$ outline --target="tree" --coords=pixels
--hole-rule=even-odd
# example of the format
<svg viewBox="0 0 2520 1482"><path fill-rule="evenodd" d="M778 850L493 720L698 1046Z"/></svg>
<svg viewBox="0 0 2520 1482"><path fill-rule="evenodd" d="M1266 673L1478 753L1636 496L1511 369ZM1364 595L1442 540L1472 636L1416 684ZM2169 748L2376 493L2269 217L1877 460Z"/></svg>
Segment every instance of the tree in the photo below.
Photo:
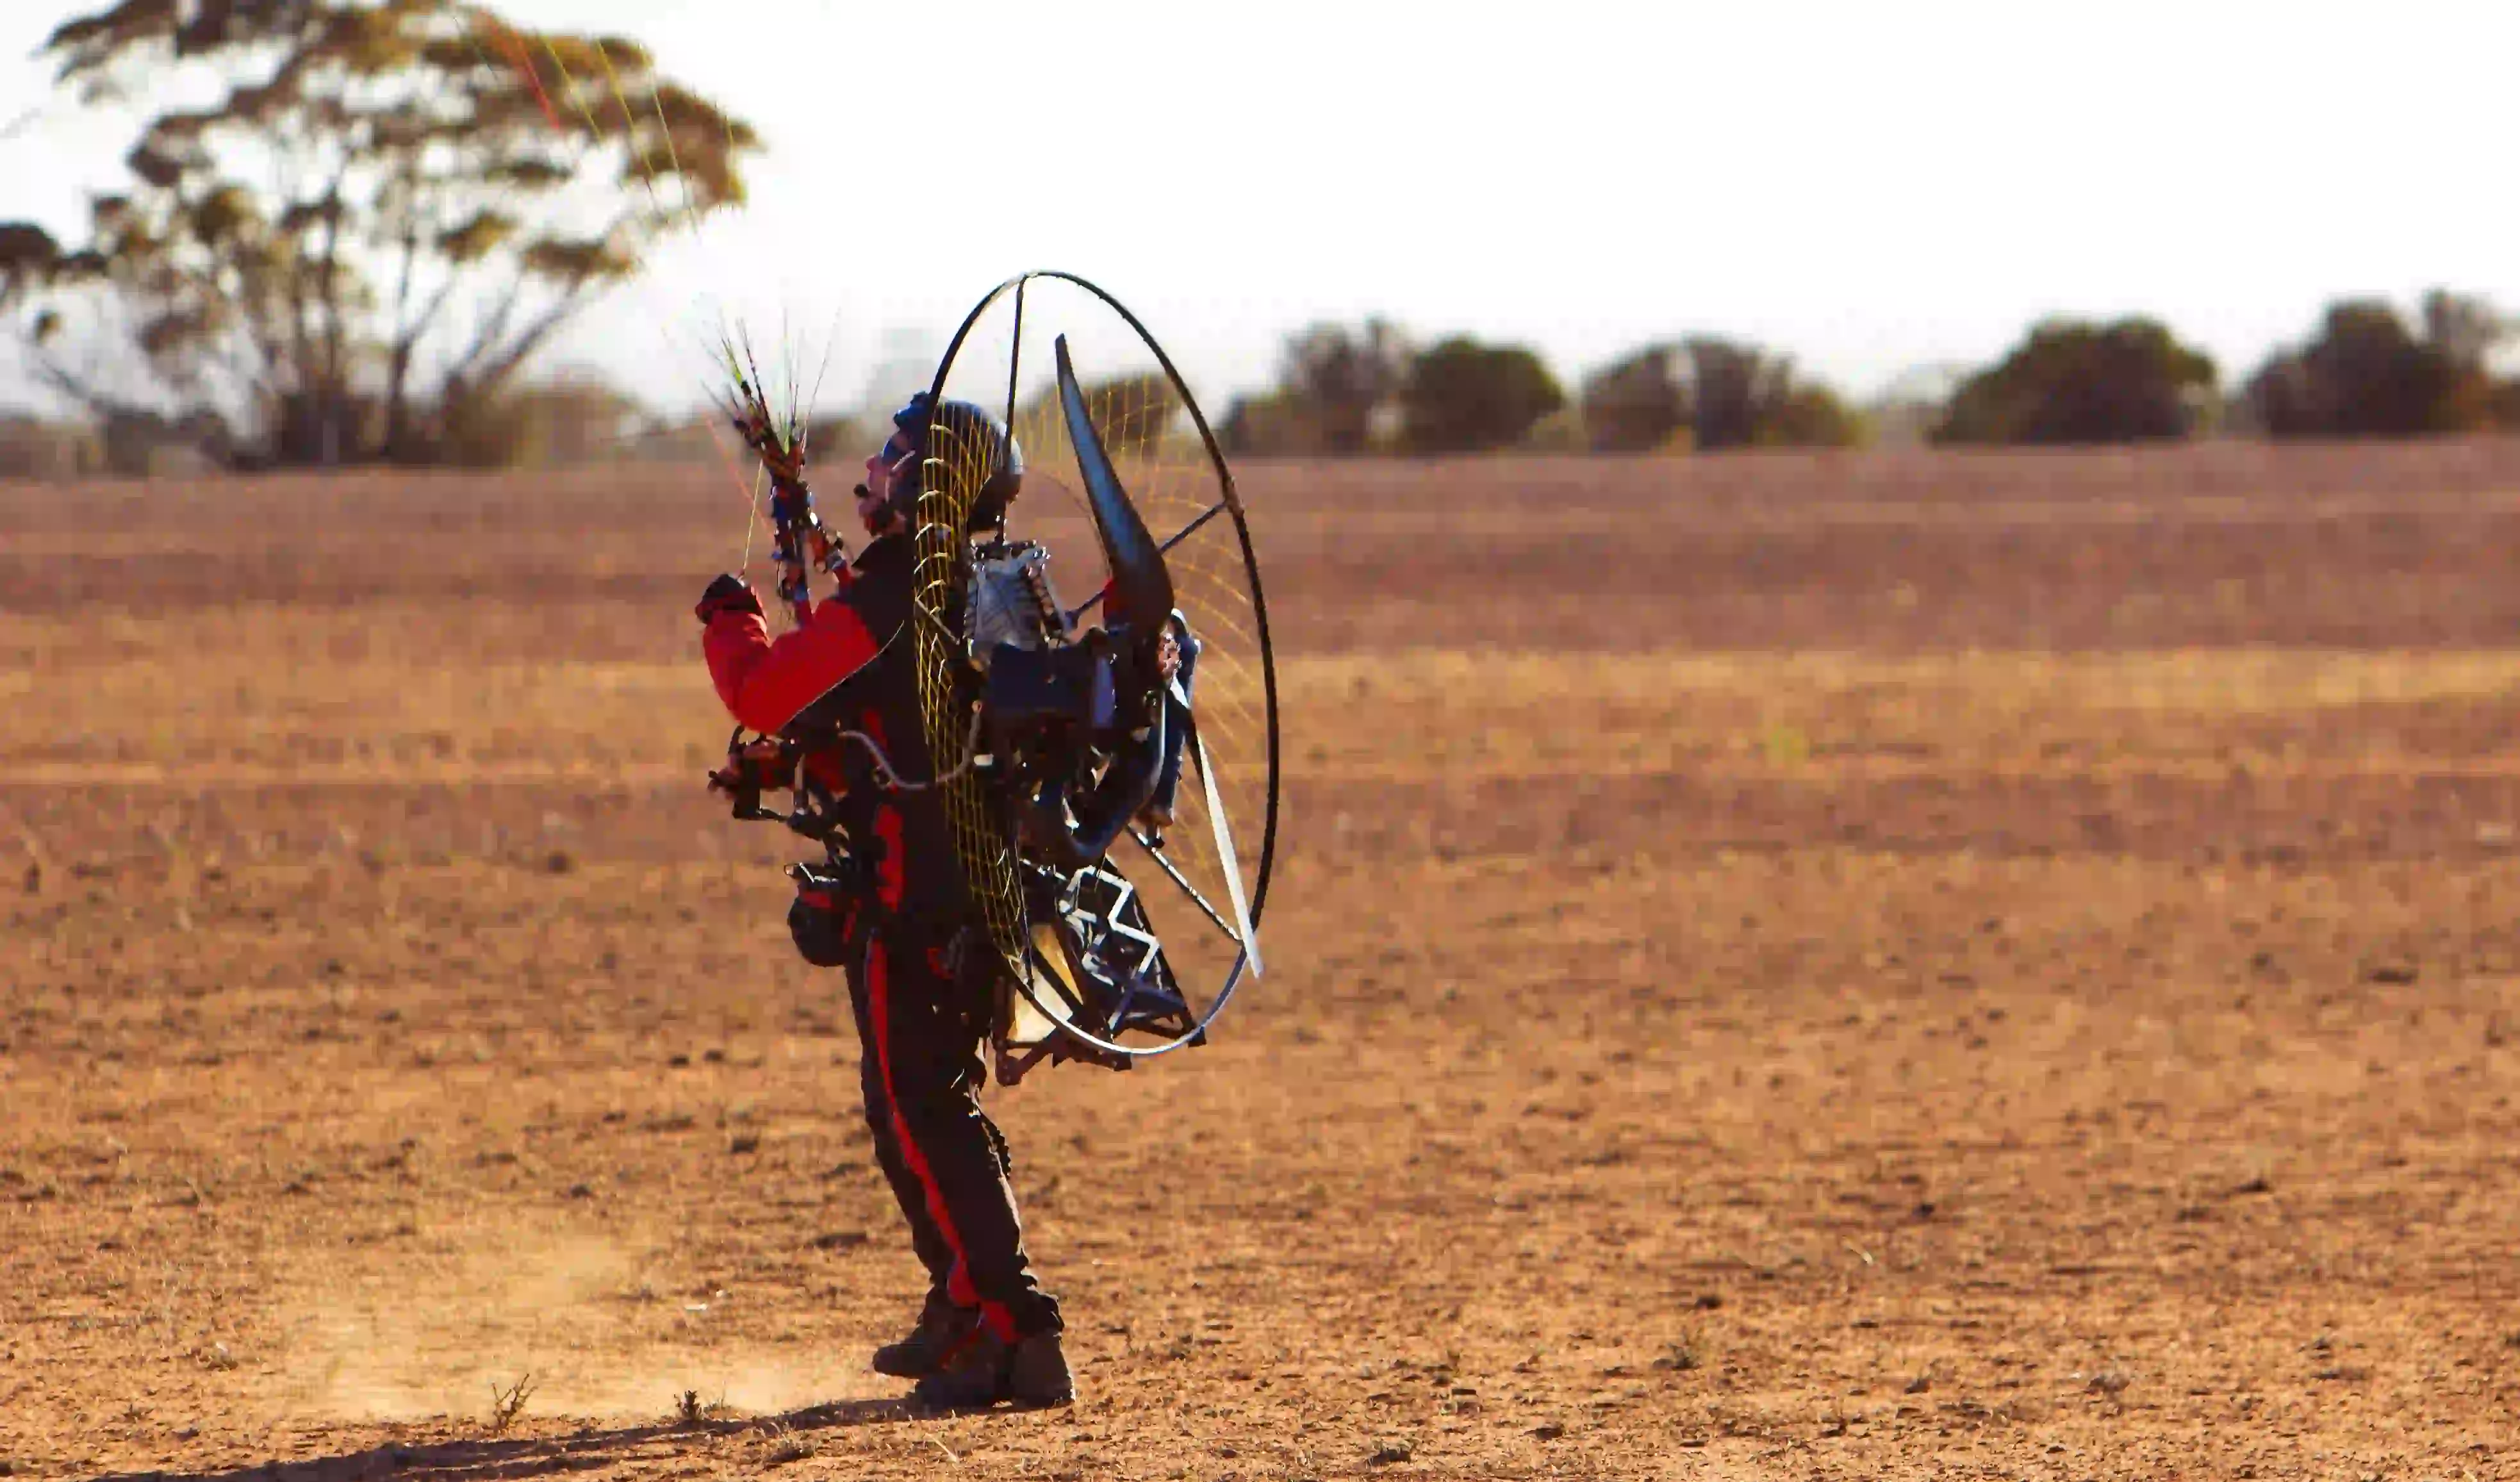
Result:
<svg viewBox="0 0 2520 1482"><path fill-rule="evenodd" d="M1521 346L1489 346L1462 336L1447 339L1413 358L1400 397L1405 441L1413 452L1439 454L1481 451L1511 445L1538 422L1566 403L1563 391L1534 352Z"/></svg>
<svg viewBox="0 0 2520 1482"><path fill-rule="evenodd" d="M2477 429L2496 423L2498 394L2487 360L2509 332L2508 323L2482 301L2435 290L2423 302L2423 336L2419 339L2392 306L2377 300L2342 300L2327 307L2318 332L2306 345L2273 353L2247 385L2249 407L2267 433L2278 437L2399 437Z"/></svg>
<svg viewBox="0 0 2520 1482"><path fill-rule="evenodd" d="M1408 371L1409 349L1401 333L1387 322L1373 317L1358 329L1319 322L1288 337L1282 349L1275 390L1262 395L1235 400L1219 432L1233 450L1251 453L1351 456L1372 451L1376 416L1394 399Z"/></svg>
<svg viewBox="0 0 2520 1482"><path fill-rule="evenodd" d="M1866 420L1846 404L1838 394L1826 386L1807 383L1794 385L1764 411L1755 436L1758 445L1772 447L1833 448L1851 447L1868 440Z"/></svg>
<svg viewBox="0 0 2520 1482"><path fill-rule="evenodd" d="M1287 337L1282 348L1274 389L1235 399L1216 430L1231 452L1267 455L1354 456L1374 450L1378 419L1391 407L1408 374L1410 350L1404 336L1387 321L1371 317L1359 328L1318 322Z"/></svg>
<svg viewBox="0 0 2520 1482"><path fill-rule="evenodd" d="M1281 389L1235 397L1216 430L1226 452L1238 456L1317 456L1325 452L1318 428L1295 398Z"/></svg>
<svg viewBox="0 0 2520 1482"><path fill-rule="evenodd" d="M43 421L29 416L0 413L0 481L19 479L45 479L74 477L104 468L102 452L92 428Z"/></svg>
<svg viewBox="0 0 2520 1482"><path fill-rule="evenodd" d="M1322 450L1332 455L1358 455L1370 450L1374 414L1400 391L1411 363L1409 347L1397 328L1378 318L1371 318L1355 333L1328 323L1310 327L1287 341L1280 383L1319 426Z"/></svg>
<svg viewBox="0 0 2520 1482"><path fill-rule="evenodd" d="M2495 351L2514 334L2515 324L2480 296L2458 294L2437 288L2426 292L2421 307L2427 343L2457 366L2483 371Z"/></svg>
<svg viewBox="0 0 2520 1482"><path fill-rule="evenodd" d="M0 305L19 309L39 375L94 414L184 428L228 466L429 459L465 438L461 423L486 414L529 358L601 291L633 275L648 243L742 198L738 157L759 145L751 129L658 73L635 42L518 30L458 0L124 0L57 28L43 50L85 100L178 96L200 81L217 93L207 107L169 107L147 123L126 160L130 183L92 199L88 241L66 248L28 223L0 224Z"/></svg>
<svg viewBox="0 0 2520 1482"><path fill-rule="evenodd" d="M1937 443L2096 444L2174 439L2190 434L2217 382L2211 359L2178 341L2163 325L2145 318L2128 318L2105 325L2059 319L2042 323L1999 364L1972 375L1959 385L1932 436Z"/></svg>
<svg viewBox="0 0 2520 1482"><path fill-rule="evenodd" d="M1648 345L1619 360L1584 382L1584 411L1590 445L1598 452L1642 451L1666 445L1684 431L1701 452L1750 446L1840 446L1860 439L1861 423L1831 391L1796 379L1790 359L1742 342L1702 336Z"/></svg>
<svg viewBox="0 0 2520 1482"><path fill-rule="evenodd" d="M1662 447L1689 427L1691 412L1686 380L1676 372L1674 347L1659 342L1634 351L1585 380L1581 385L1580 402L1588 444L1594 451L1620 453L1643 452Z"/></svg>
<svg viewBox="0 0 2520 1482"><path fill-rule="evenodd" d="M615 387L581 372L532 383L518 383L479 416L469 418L453 427L441 461L470 467L559 467L615 459L638 442L651 422L645 410Z"/></svg>
<svg viewBox="0 0 2520 1482"><path fill-rule="evenodd" d="M1694 337L1681 345L1688 367L1688 386L1695 444L1703 452L1754 445L1769 413L1791 392L1790 362L1769 356L1753 346L1709 337Z"/></svg>

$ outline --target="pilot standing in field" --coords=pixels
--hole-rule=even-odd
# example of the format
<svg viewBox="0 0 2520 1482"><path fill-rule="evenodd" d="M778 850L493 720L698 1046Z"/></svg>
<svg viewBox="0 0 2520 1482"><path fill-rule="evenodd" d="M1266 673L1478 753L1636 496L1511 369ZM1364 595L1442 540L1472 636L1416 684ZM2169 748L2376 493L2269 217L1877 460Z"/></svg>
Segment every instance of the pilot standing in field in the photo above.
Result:
<svg viewBox="0 0 2520 1482"><path fill-rule="evenodd" d="M864 1104L878 1158L930 1279L925 1303L913 1332L873 1355L878 1372L918 1379L917 1398L937 1407L1067 1404L1074 1396L1058 1302L1041 1288L1024 1250L1004 1137L978 1104L985 1072L981 1050L996 1005L990 954L955 950L973 916L938 792L885 788L871 748L840 733L859 732L883 751L893 777L919 782L937 774L919 722L912 638L913 515L928 429L937 421L999 449L998 465L971 513L971 528L994 526L1021 484L1022 457L1005 424L970 402L932 403L923 391L894 416L894 433L867 463L857 513L872 539L846 572L840 594L820 604L796 629L772 640L757 596L736 575L718 576L696 606L715 691L742 726L802 741L799 785L832 798L858 876L825 889L806 881L789 916L799 949L816 964L844 966L860 1042Z"/></svg>

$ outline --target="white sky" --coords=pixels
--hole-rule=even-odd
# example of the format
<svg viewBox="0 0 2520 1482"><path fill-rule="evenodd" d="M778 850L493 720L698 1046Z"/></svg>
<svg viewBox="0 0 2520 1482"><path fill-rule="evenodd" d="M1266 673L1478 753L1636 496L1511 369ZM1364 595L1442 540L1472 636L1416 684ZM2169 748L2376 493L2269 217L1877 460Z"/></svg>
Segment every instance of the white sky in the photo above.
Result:
<svg viewBox="0 0 2520 1482"><path fill-rule="evenodd" d="M1384 313L1422 338L1457 331L1534 344L1567 382L1639 342L1696 330L1746 336L1793 353L1807 370L1867 394L1910 365L1993 358L2041 314L2152 312L2214 355L2230 382L2342 293L2411 296L2441 283L2520 308L2520 195L2505 161L2520 9L2509 0L2356 6L2200 0L2170 4L1584 0L1507 5L1080 0L818 3L813 0L506 0L518 23L625 33L651 46L666 70L757 124L770 146L750 170L753 205L675 247L572 333L567 358L598 364L661 405L693 400L706 367L656 335L658 322L699 323L702 296L721 292L765 336L834 353L827 405L854 400L888 328L941 337L988 287L1023 267L1062 267L1101 282L1147 320L1207 402L1269 381L1282 334L1305 321ZM130 133L54 102L31 50L74 6L0 0L0 128L36 107L0 144L0 213L75 229L84 192L112 181Z"/></svg>

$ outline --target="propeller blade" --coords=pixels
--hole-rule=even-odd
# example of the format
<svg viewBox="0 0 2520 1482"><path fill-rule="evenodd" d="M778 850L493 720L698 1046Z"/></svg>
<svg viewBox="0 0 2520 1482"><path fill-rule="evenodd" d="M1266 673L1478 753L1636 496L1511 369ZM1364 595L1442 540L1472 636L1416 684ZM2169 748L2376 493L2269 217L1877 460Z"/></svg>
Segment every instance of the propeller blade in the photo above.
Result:
<svg viewBox="0 0 2520 1482"><path fill-rule="evenodd" d="M1054 340L1058 381L1065 420L1111 577L1107 605L1137 629L1143 643L1153 645L1174 606L1174 591L1162 551L1123 487L1086 407L1082 389L1075 374L1064 335Z"/></svg>
<svg viewBox="0 0 2520 1482"><path fill-rule="evenodd" d="M1204 790L1206 807L1239 939L1251 975L1256 978L1263 972L1260 951L1250 914L1229 819L1222 800L1215 769L1193 720L1191 735L1196 764Z"/></svg>

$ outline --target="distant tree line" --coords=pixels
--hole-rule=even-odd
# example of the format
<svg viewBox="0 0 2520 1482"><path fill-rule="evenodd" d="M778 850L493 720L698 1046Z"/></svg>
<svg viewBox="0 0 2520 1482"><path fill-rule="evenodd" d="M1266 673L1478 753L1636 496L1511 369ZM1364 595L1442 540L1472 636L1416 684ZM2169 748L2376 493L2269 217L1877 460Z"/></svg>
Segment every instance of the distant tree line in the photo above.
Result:
<svg viewBox="0 0 2520 1482"><path fill-rule="evenodd" d="M2225 388L2213 360L2152 318L2045 320L1995 364L1965 371L1930 405L1900 397L1861 411L1828 387L1798 375L1790 358L1755 344L1703 335L1650 342L1583 377L1571 397L1531 348L1452 336L1421 346L1385 320L1309 326L1286 340L1274 388L1234 401L1219 429L1233 452L1281 455L1450 454L1515 448L1616 453L1770 447L1849 447L1903 427L1939 445L2074 445L2165 441L2222 432L2283 438L2401 437L2520 427L2520 379L2498 375L2495 357L2520 327L2479 297L2433 291L2410 320L2385 301L2356 298L2332 303L2303 341L2278 348L2236 388Z"/></svg>
<svg viewBox="0 0 2520 1482"><path fill-rule="evenodd" d="M0 219L0 348L82 420L74 429L16 418L0 426L0 469L148 470L173 452L214 469L569 461L619 443L641 419L615 392L580 381L539 382L528 369L576 316L637 271L655 243L745 199L741 162L760 145L749 127L666 75L649 52L626 39L518 29L472 0L86 0L96 8L57 26L40 51L68 96L137 106L145 115L117 178L90 197L86 228L65 241L34 221ZM2211 360L2153 318L2043 321L1998 361L1858 409L1773 348L1704 334L1659 337L1563 385L1532 348L1455 335L1419 341L1385 320L1309 326L1286 340L1275 386L1231 405L1221 429L1236 452L1316 456L1469 454L1510 448L1600 453L1843 446L1888 437L1958 445L2129 443L2235 432L2272 437L2399 437L2520 427L2520 382L2497 372L2515 326L2483 299L2435 290L2408 315L2376 298L2343 299L2233 388ZM1161 385L1099 386L1098 405L1159 426L1178 414ZM821 447L857 434L827 423Z"/></svg>
<svg viewBox="0 0 2520 1482"><path fill-rule="evenodd" d="M1862 421L1830 389L1797 377L1789 360L1752 345L1704 336L1648 344L1586 379L1571 397L1533 349L1456 335L1419 347L1387 322L1375 318L1359 327L1314 324L1286 340L1275 388L1232 403L1219 430L1231 449L1238 452L1337 457L1370 453L1457 454L1534 446L1579 451L1630 452L1671 447L1842 446L1862 440Z"/></svg>

